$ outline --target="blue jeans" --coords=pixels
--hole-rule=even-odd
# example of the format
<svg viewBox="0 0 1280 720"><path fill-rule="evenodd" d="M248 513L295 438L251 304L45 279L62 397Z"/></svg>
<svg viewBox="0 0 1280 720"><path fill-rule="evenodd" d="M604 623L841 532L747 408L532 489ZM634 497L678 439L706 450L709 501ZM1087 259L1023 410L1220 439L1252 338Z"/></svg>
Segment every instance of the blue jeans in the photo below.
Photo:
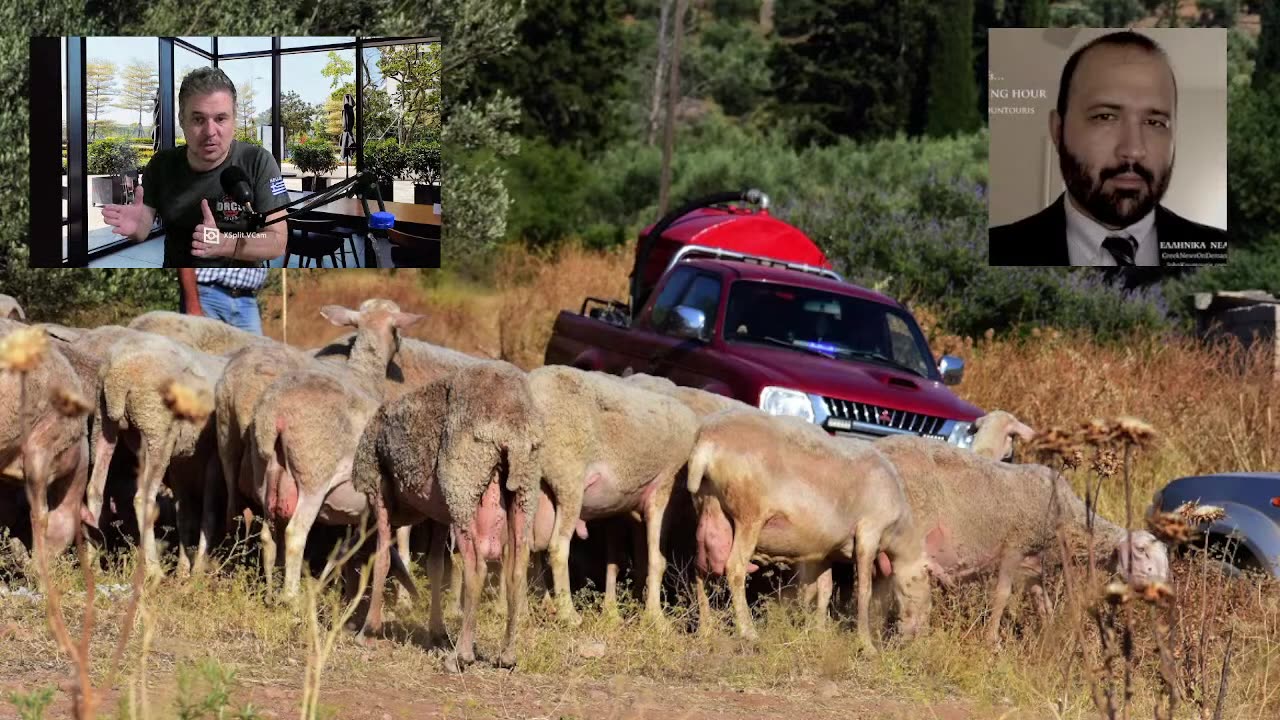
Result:
<svg viewBox="0 0 1280 720"><path fill-rule="evenodd" d="M262 335L262 331L258 305L255 297L247 296L233 298L221 286L200 284L197 289L202 311L204 315L257 335Z"/></svg>

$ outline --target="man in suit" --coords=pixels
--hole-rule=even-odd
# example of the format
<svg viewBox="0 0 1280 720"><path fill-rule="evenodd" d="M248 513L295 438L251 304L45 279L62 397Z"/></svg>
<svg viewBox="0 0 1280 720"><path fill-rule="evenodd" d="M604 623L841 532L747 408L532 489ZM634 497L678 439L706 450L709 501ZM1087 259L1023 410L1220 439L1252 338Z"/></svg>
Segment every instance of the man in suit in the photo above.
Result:
<svg viewBox="0 0 1280 720"><path fill-rule="evenodd" d="M1225 231L1185 219L1160 205L1172 175L1175 157L1174 136L1177 90L1172 68L1164 51L1148 37L1130 30L1101 36L1073 53L1063 68L1055 110L1050 113L1050 135L1056 147L1066 191L1048 207L1032 216L989 230L990 265L1039 266L1148 266L1182 264L1178 252L1195 252L1190 243L1226 242Z"/></svg>

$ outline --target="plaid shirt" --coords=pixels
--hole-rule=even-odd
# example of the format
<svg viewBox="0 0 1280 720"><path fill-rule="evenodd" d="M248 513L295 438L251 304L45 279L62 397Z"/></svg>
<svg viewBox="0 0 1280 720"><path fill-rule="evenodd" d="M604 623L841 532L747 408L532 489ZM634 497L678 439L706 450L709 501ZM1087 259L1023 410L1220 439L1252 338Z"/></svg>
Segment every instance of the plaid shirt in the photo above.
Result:
<svg viewBox="0 0 1280 720"><path fill-rule="evenodd" d="M267 277L267 269L263 268L196 268L196 279L198 284L214 284L233 289L258 290L264 285Z"/></svg>

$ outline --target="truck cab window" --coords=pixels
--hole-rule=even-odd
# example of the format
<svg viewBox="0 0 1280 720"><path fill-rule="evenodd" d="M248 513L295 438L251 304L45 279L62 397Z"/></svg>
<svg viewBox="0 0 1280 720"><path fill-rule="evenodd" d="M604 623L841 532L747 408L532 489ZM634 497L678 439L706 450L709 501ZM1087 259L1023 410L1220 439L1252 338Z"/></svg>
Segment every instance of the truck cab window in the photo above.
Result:
<svg viewBox="0 0 1280 720"><path fill-rule="evenodd" d="M664 327L671 309L676 305L678 300L684 293L686 288L696 272L693 268L677 268L670 275L654 303L651 312L651 323L653 327L660 329Z"/></svg>
<svg viewBox="0 0 1280 720"><path fill-rule="evenodd" d="M714 324L719 305L721 290L721 283L718 277L702 274L695 278L678 304L702 311L706 319L708 332Z"/></svg>

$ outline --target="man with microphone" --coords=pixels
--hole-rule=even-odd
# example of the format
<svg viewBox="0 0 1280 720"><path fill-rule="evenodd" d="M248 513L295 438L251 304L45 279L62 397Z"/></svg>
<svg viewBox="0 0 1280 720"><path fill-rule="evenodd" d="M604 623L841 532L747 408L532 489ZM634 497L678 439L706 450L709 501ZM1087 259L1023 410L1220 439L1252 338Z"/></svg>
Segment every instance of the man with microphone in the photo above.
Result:
<svg viewBox="0 0 1280 720"><path fill-rule="evenodd" d="M188 144L156 153L148 164L132 205L106 205L102 216L114 231L139 243L147 238L157 213L165 220L165 267L188 268L254 268L283 254L288 240L285 222L255 228L250 220L255 212L266 222L284 213L272 212L289 201L280 170L269 150L235 140L236 89L226 74L216 67L201 67L184 77L179 92L179 118ZM227 304L246 296L252 298L265 280L265 272L212 272L201 269L199 296L226 295ZM187 312L201 314L203 304L184 286L183 293ZM183 273L184 285L193 273Z"/></svg>

